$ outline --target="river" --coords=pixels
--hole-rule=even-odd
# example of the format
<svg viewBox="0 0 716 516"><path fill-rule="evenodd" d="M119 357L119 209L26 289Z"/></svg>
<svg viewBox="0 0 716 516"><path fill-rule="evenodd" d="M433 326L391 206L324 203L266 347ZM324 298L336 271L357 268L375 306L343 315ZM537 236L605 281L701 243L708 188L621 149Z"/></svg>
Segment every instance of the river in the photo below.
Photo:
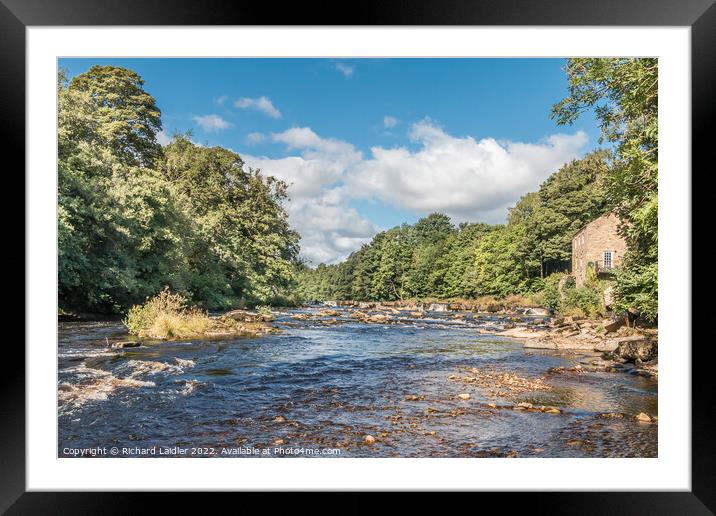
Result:
<svg viewBox="0 0 716 516"><path fill-rule="evenodd" d="M119 449L118 456L274 456L389 457L656 457L658 423L638 423L632 416L641 412L657 415L657 380L620 372L572 370L587 355L523 349L521 342L498 335L506 316L467 313L457 320L452 313L434 312L421 319L397 316L398 324L365 324L349 317L350 308L332 325L331 318L293 319L296 314L316 315L318 308L280 311L274 324L283 332L258 338L153 343L119 350L108 349L107 342L128 337L118 322L62 322L59 326L58 371L58 457L76 456L79 449ZM557 407L561 413L514 409L518 403ZM490 384L495 378L516 378L510 385ZM369 434L376 442L365 442Z"/></svg>

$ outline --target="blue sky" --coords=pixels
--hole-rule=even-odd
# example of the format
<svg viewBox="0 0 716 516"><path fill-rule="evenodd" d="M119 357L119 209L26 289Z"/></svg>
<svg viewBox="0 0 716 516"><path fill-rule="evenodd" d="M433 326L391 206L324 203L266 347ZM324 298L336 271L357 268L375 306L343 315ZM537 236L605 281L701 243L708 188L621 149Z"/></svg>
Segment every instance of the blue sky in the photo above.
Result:
<svg viewBox="0 0 716 516"><path fill-rule="evenodd" d="M411 223L434 210L448 213L456 221L504 222L508 208L522 195L537 188L548 175L566 162L594 149L600 132L592 114L581 117L573 127L559 127L549 117L549 107L566 95L565 59L61 59L59 64L73 76L96 64L110 64L134 69L145 81L145 89L155 97L162 112L163 142L175 131L193 130L193 141L205 145L219 145L239 152L248 164L288 181L292 200L288 208L292 224L301 233L303 256L313 263L338 261L367 241L378 231L405 222Z"/></svg>

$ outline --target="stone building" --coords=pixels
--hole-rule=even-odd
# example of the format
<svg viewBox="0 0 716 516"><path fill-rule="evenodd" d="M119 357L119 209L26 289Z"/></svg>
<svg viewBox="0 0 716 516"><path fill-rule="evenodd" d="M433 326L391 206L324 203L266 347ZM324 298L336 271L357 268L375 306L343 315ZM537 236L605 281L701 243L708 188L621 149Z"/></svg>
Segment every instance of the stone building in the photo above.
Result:
<svg viewBox="0 0 716 516"><path fill-rule="evenodd" d="M621 264L627 249L626 241L617 233L619 218L611 212L596 219L585 226L572 238L572 274L575 278L577 287L584 285L588 267L594 266L598 275L608 273Z"/></svg>

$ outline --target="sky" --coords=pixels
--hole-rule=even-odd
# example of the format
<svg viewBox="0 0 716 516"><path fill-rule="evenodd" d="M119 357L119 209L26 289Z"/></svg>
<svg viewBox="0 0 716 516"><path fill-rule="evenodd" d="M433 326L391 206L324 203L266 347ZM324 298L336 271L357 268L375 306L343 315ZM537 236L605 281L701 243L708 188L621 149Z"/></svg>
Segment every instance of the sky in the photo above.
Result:
<svg viewBox="0 0 716 516"><path fill-rule="evenodd" d="M545 179L564 164L596 148L600 130L592 112L584 115L573 126L559 126L549 118L550 107L568 94L564 59L265 59L187 59L167 58L117 59L60 59L70 78L96 64L122 66L136 71L145 81L144 88L154 97L162 113L163 128L157 139L166 145L174 132L192 131L192 140L201 145L226 147L238 153L248 165L289 183L289 223L301 234L301 255L310 264L337 263L381 231L403 223L412 223L433 212L447 213L456 222L505 223L509 208L529 191L536 191Z"/></svg>

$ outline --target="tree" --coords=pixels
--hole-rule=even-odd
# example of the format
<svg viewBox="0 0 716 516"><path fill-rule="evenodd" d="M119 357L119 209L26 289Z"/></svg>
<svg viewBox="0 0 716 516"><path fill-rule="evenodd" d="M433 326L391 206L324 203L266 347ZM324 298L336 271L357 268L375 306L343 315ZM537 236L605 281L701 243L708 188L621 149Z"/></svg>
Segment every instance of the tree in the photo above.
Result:
<svg viewBox="0 0 716 516"><path fill-rule="evenodd" d="M654 58L581 58L568 60L567 69L569 95L552 108L552 116L561 124L572 124L585 110L594 109L601 124L602 139L615 144L616 150L606 181L606 197L622 221L621 231L629 246L621 273L617 277L616 298L618 307L639 309L647 319L656 320L658 311L658 283L657 279L658 257L658 60Z"/></svg>
<svg viewBox="0 0 716 516"><path fill-rule="evenodd" d="M60 74L58 101L58 278L60 305L64 308L109 312L116 311L157 291L163 283L170 280L176 257L174 246L179 225L179 214L171 200L168 187L155 171L124 164L100 135L107 133L107 118L97 116L97 106L88 92L68 88L64 76Z"/></svg>
<svg viewBox="0 0 716 516"><path fill-rule="evenodd" d="M165 150L165 159L161 166L161 172L172 188L188 219L193 221L198 237L185 252L189 274L185 275L186 289L197 293L200 299L208 299L212 296L216 307L230 305L241 299L251 302L267 302L281 294L292 283L298 252L298 234L290 228L283 204L287 199L287 185L269 176L263 176L260 171L247 168L238 154L220 147L201 147L193 144L186 136L177 134ZM216 281L207 282L208 277L214 277Z"/></svg>
<svg viewBox="0 0 716 516"><path fill-rule="evenodd" d="M604 213L607 208L604 186L604 180L607 173L607 163L608 153L604 151L596 151L579 160L573 160L548 177L542 184L538 192L526 194L510 211L509 220L510 225L523 224L525 240L522 244L522 253L527 259L539 262L539 274L542 278L571 258L571 240L574 234L588 223Z"/></svg>
<svg viewBox="0 0 716 516"><path fill-rule="evenodd" d="M185 135L177 135L164 153L155 140L161 126L160 113L151 96L142 89L143 80L133 71L115 67L94 67L67 83L64 72L59 74L58 101L58 275L60 307L64 309L100 312L120 312L169 286L207 309L228 308L245 301L251 303L281 300L293 285L299 237L290 227L284 205L288 201L286 184L245 166L239 155L220 147L206 148L193 145Z"/></svg>
<svg viewBox="0 0 716 516"><path fill-rule="evenodd" d="M500 226L483 237L478 244L475 250L474 266L471 272L473 287L473 295L492 295L500 297L504 297L510 294L520 294L530 291L530 276L519 256L518 250L520 241L522 238L521 227Z"/></svg>
<svg viewBox="0 0 716 516"><path fill-rule="evenodd" d="M154 98L143 89L144 82L137 73L124 68L112 66L93 66L88 71L73 78L69 86L70 90L85 93L93 108L92 117L98 129L92 136L99 144L111 150L114 156L125 165L148 167L153 166L161 154L161 146L157 143L156 136L161 129L161 113L155 102Z"/></svg>

